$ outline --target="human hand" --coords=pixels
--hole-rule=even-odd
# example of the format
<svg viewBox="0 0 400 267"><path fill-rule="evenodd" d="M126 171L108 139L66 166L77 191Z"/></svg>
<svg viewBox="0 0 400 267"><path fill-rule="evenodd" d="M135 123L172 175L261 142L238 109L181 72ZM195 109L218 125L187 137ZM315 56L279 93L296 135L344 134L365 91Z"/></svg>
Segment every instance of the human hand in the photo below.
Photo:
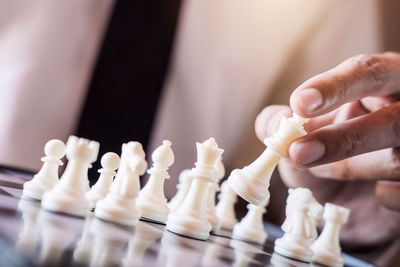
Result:
<svg viewBox="0 0 400 267"><path fill-rule="evenodd" d="M385 53L376 55L362 55L351 58L327 72L314 76L298 87L291 95L290 103L294 113L312 119L304 126L309 134L294 141L289 148L289 160L281 160L279 167L282 179L290 187L305 186L318 194L322 200L340 202L345 205L353 205L355 210L374 198L373 191L367 188L374 186L377 199L388 208L400 210L400 182L395 181L400 179L400 140L400 92L400 53ZM274 132L278 128L281 116L291 116L292 110L286 106L269 106L262 111L256 121L256 132L259 139L263 140ZM365 220L369 218L360 215L354 220ZM372 206L364 211L372 210L379 207ZM318 178L331 178L336 180L324 180ZM353 193L355 199L351 199Z"/></svg>

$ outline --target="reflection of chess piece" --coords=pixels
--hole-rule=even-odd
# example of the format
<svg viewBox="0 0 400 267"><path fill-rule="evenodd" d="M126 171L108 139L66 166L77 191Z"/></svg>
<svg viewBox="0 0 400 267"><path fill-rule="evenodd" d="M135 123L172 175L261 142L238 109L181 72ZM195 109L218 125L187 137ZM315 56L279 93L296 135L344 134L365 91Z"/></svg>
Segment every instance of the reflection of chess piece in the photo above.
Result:
<svg viewBox="0 0 400 267"><path fill-rule="evenodd" d="M40 203L35 201L31 201L23 199L20 199L18 203L18 208L22 213L23 223L23 227L18 236L18 240L16 246L17 250L27 256L31 256L35 253L37 246L39 232L39 228L37 222L37 216L40 209Z"/></svg>
<svg viewBox="0 0 400 267"><path fill-rule="evenodd" d="M229 230L232 230L237 221L235 214L234 206L237 200L237 196L235 192L231 189L227 181L224 181L221 185L221 191L218 197L219 201L216 207L216 212L219 222L218 228Z"/></svg>
<svg viewBox="0 0 400 267"><path fill-rule="evenodd" d="M86 265L90 262L92 246L93 244L93 236L91 232L91 225L93 218L93 213L89 212L88 213L85 220L85 221L82 234L80 241L78 241L76 248L73 254L73 258L75 262L79 264Z"/></svg>
<svg viewBox="0 0 400 267"><path fill-rule="evenodd" d="M287 206L286 208L287 216L281 228L285 232L282 238L276 239L275 244L274 251L282 255L305 262L310 262L313 253L310 246L317 234L316 229L316 218L323 208L314 198L310 190L306 188L298 188L296 189L289 189L289 195L287 199Z"/></svg>
<svg viewBox="0 0 400 267"><path fill-rule="evenodd" d="M119 156L115 153L109 152L103 155L101 159L101 164L102 168L98 170L100 176L98 180L94 186L86 193L86 198L89 202L91 209L95 208L95 206L98 200L105 198L108 192L113 181L113 178L116 174L115 170L118 168L120 160Z"/></svg>
<svg viewBox="0 0 400 267"><path fill-rule="evenodd" d="M314 253L313 257L313 261L318 263L323 264L328 266L337 267L343 266L344 260L341 254L341 248L339 242L339 235L341 226L347 222L350 214L350 210L346 208L329 203L326 203L324 212L323 216L325 221L325 225L322 232L318 238L311 247Z"/></svg>
<svg viewBox="0 0 400 267"><path fill-rule="evenodd" d="M296 261L280 255L276 253L273 253L270 261L272 265L272 266L279 267L300 267L302 266L307 267L311 266L307 263L307 264L302 262Z"/></svg>
<svg viewBox="0 0 400 267"><path fill-rule="evenodd" d="M157 148L152 154L153 166L147 171L150 175L149 180L140 192L137 201L137 207L142 218L148 219L154 221L165 223L168 215L170 211L168 206L163 187L165 179L169 177L167 170L174 163L174 155L171 146L171 142L167 140L164 140L162 145Z"/></svg>
<svg viewBox="0 0 400 267"><path fill-rule="evenodd" d="M102 219L113 222L129 226L133 226L139 217L138 211L136 208L136 199L140 189L139 176L145 172L148 163L145 160L145 154L142 145L138 142L132 142L132 141L122 145L122 149L120 165L115 179L111 186L110 190L105 198L97 202L95 212L95 216Z"/></svg>
<svg viewBox="0 0 400 267"><path fill-rule="evenodd" d="M61 141L56 139L52 139L45 144L44 150L46 156L41 159L44 163L40 171L34 176L32 180L27 182L24 184L23 195L34 199L41 200L43 194L54 186L59 180L58 173L59 166L64 165L60 158L63 158L65 154L65 144Z"/></svg>
<svg viewBox="0 0 400 267"><path fill-rule="evenodd" d="M190 175L190 171L189 169L185 169L180 173L179 178L179 182L177 186L177 192L173 198L168 202L168 206L171 212L175 211L183 202L187 195L191 186L192 181L192 177Z"/></svg>
<svg viewBox="0 0 400 267"><path fill-rule="evenodd" d="M126 257L122 261L122 266L140 266L142 262L143 257L149 247L159 239L163 234L163 229L158 228L155 224L151 224L140 221L135 225L135 232L133 238L129 241L128 250Z"/></svg>
<svg viewBox="0 0 400 267"><path fill-rule="evenodd" d="M228 238L216 236L210 236L210 239L212 239L212 242L208 243L203 256L201 259L201 265L204 266L220 266L225 265L224 263L227 259L231 253L231 248L230 250L229 245L230 239ZM224 260L221 259L223 258Z"/></svg>
<svg viewBox="0 0 400 267"><path fill-rule="evenodd" d="M89 209L89 204L85 197L85 193L89 190L88 170L93 162L96 161L99 148L99 143L95 141L92 141L74 136L69 136L66 147L66 154L69 161L65 171L57 184L50 190L44 193L42 203L42 207L48 210L58 212L79 216L84 216Z"/></svg>
<svg viewBox="0 0 400 267"><path fill-rule="evenodd" d="M40 265L61 266L62 264L60 261L63 254L67 249L68 247L73 245L73 242L81 232L83 226L83 222L81 219L74 217L52 213L47 211L41 210L38 216L38 224L40 225L41 239L41 247L39 261L40 259Z"/></svg>
<svg viewBox="0 0 400 267"><path fill-rule="evenodd" d="M205 209L206 196L209 182L214 182L215 178L215 164L216 162L223 152L223 150L218 148L217 144L212 137L201 144L197 142L197 161L194 168L191 171L191 176L193 176L193 180L189 192L184 201L178 208L176 211L170 213L168 217L166 229L172 232L183 235L199 239L206 240L208 237L212 227L210 223L207 221Z"/></svg>
<svg viewBox="0 0 400 267"><path fill-rule="evenodd" d="M162 252L165 262L162 264L167 267L172 267L181 266L183 263L185 267L197 266L202 256L207 245L207 243L194 239L176 235L168 231L165 231L161 240L161 246L160 253Z"/></svg>
<svg viewBox="0 0 400 267"><path fill-rule="evenodd" d="M251 203L247 205L248 211L246 215L239 223L234 226L233 233L234 238L259 244L263 245L267 237L267 233L264 228L263 219L263 215L266 211L265 207L268 203L264 203L260 206L253 205Z"/></svg>
<svg viewBox="0 0 400 267"><path fill-rule="evenodd" d="M90 265L92 267L111 266L115 266L119 265L121 260L124 248L129 240L132 236L133 232L133 227L121 227L114 224L110 223L94 218L92 222L91 228L91 232L94 238L91 258Z"/></svg>
<svg viewBox="0 0 400 267"><path fill-rule="evenodd" d="M228 181L231 187L236 193L247 201L255 205L261 205L263 202L268 201L270 194L268 190L271 176L275 168L281 157L287 157L287 151L292 141L307 134L302 125L308 120L294 114L293 117L289 118L283 117L280 124L279 130L271 137L264 140L267 146L264 152L252 163L242 169L237 169L233 170L228 179Z"/></svg>
<svg viewBox="0 0 400 267"><path fill-rule="evenodd" d="M225 170L224 166L222 162L222 158L220 157L216 164L215 169L216 167L215 176L215 181L213 182L209 182L208 189L206 197L206 213L208 222L212 225L212 230L215 231L218 226L219 222L219 220L216 213L215 200L216 194L219 190L219 183L221 179L225 176Z"/></svg>
<svg viewBox="0 0 400 267"><path fill-rule="evenodd" d="M246 243L239 240L235 240L233 238L230 242L230 247L234 248L235 258L234 262L231 266L240 267L246 267L255 262L254 257L258 254L262 254L264 253L261 246L254 244Z"/></svg>

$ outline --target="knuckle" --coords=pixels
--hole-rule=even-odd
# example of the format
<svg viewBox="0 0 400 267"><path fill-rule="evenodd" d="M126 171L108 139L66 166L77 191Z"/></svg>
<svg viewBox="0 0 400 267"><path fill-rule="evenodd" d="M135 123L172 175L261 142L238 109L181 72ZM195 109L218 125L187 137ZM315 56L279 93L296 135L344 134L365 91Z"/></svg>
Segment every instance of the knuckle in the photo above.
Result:
<svg viewBox="0 0 400 267"><path fill-rule="evenodd" d="M355 155L358 148L360 144L361 140L360 136L355 132L350 130L344 129L343 128L339 134L340 138L337 140L339 140L338 149L339 147L341 154L342 152L341 158L347 158L352 156Z"/></svg>
<svg viewBox="0 0 400 267"><path fill-rule="evenodd" d="M380 86L384 84L388 77L389 73L386 60L382 56L378 55L372 55L362 54L357 56L350 59L350 62L355 71L357 75L365 76L370 80L367 82L373 82L376 86Z"/></svg>
<svg viewBox="0 0 400 267"><path fill-rule="evenodd" d="M400 144L400 102L398 102L386 108L390 109L389 110L388 114L389 118L388 119L390 123L392 132L393 132L394 138L396 140L393 140L394 142L393 146L399 146Z"/></svg>

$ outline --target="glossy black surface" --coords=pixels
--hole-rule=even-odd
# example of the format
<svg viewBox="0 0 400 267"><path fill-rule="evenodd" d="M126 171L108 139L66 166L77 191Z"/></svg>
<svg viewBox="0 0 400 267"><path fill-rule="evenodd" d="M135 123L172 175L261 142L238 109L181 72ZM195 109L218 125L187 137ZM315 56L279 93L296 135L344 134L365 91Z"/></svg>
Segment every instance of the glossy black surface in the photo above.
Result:
<svg viewBox="0 0 400 267"><path fill-rule="evenodd" d="M211 235L208 241L201 241L177 235L165 230L163 225L148 222L140 221L132 228L121 226L94 218L92 211L84 218L80 218L49 212L40 208L40 202L21 198L22 188L23 183L32 178L32 175L6 169L0 169L0 266L148 266L309 266L309 265L283 257L273 253L273 243L276 237L282 234L278 227L266 223L266 228L269 236L264 246L260 246L253 244L220 236ZM371 266L346 254L345 258L347 266ZM222 235L229 235L228 231Z"/></svg>

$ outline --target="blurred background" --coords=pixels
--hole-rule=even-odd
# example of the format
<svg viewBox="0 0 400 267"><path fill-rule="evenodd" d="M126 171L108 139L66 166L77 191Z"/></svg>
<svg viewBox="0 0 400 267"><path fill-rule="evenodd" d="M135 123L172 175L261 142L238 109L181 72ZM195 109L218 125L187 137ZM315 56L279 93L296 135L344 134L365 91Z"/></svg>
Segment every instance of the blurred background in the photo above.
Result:
<svg viewBox="0 0 400 267"><path fill-rule="evenodd" d="M225 151L223 156L228 175L233 168L240 168L254 160L265 147L254 135L254 120L262 108L270 104L288 104L290 92L309 77L331 68L347 58L362 53L376 53L389 50L400 50L399 20L400 2L393 0L312 0L304 1L282 0L278 1L266 0L185 0L144 1L136 0L40 0L34 1L0 0L0 164L36 171L40 168L44 145L48 139L58 138L64 141L72 134L101 142L99 158L107 151L120 152L122 143L132 140L140 141L146 149L149 158L153 149L165 139L171 140L176 162L170 169L171 179L165 182L166 197L174 196L178 175L183 169L192 168L196 158L195 142L204 140L212 136ZM276 172L271 182L271 199L267 219L278 224L282 222L287 190ZM93 183L97 178L98 162L89 173ZM238 213L243 212L244 201L240 203Z"/></svg>

